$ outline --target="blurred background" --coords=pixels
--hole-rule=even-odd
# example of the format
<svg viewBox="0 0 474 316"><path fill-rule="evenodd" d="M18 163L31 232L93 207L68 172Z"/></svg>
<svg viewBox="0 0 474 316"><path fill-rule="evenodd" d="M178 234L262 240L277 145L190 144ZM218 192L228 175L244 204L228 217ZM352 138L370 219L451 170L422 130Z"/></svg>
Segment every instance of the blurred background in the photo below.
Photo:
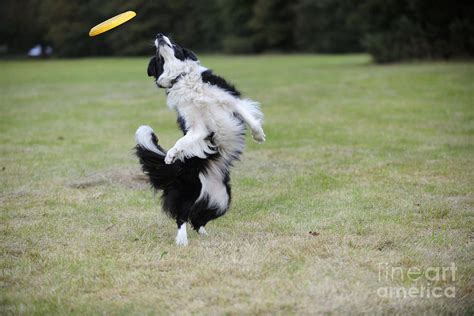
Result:
<svg viewBox="0 0 474 316"><path fill-rule="evenodd" d="M267 52L340 53L369 52L376 62L388 62L413 59L444 59L474 56L474 1L426 0L205 0L197 1L175 0L85 0L81 1L59 0L1 0L0 5L0 56L36 56L47 55L66 57L113 55L117 56L150 55L151 41L158 31L171 35L175 41L196 51L210 53L252 54ZM137 11L137 17L130 22L92 39L87 36L90 28L102 21L126 10Z"/></svg>

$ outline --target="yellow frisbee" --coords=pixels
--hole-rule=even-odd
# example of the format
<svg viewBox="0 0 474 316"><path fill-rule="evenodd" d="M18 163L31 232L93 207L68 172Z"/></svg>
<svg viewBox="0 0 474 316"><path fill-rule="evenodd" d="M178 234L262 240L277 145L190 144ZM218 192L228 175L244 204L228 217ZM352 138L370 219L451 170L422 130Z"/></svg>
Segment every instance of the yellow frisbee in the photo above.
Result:
<svg viewBox="0 0 474 316"><path fill-rule="evenodd" d="M115 16L97 25L90 30L89 35L90 37L95 36L110 30L128 21L136 16L136 13L133 11L128 11L121 14Z"/></svg>

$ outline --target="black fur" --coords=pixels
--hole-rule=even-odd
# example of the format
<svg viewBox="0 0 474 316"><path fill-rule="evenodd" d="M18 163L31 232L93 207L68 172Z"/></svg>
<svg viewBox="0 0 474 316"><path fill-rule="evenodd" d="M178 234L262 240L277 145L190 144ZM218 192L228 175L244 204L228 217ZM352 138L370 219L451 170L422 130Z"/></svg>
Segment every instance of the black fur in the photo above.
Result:
<svg viewBox="0 0 474 316"><path fill-rule="evenodd" d="M187 134L185 133L187 132L186 125L185 121L182 116L178 115L177 120L178 125L183 133L183 134Z"/></svg>
<svg viewBox="0 0 474 316"><path fill-rule="evenodd" d="M228 92L232 95L236 97L240 97L241 93L231 84L226 81L226 80L219 76L214 74L211 70L207 70L201 73L202 81L209 84L218 86L220 88Z"/></svg>
<svg viewBox="0 0 474 316"><path fill-rule="evenodd" d="M178 59L182 61L189 59L195 61L197 61L198 60L195 54L190 50L182 47L176 44L175 43L173 47L174 51L174 56Z"/></svg>
<svg viewBox="0 0 474 316"><path fill-rule="evenodd" d="M148 175L152 187L156 190L162 191L162 199L163 211L176 220L179 229L183 223L190 221L194 229L198 230L208 222L225 214L230 205L231 197L230 175L229 171L233 161L238 160L241 152L237 151L231 154L232 158L225 162L226 171L222 180L228 195L228 202L225 207L213 204L205 197L197 201L201 193L202 185L198 175L202 173L206 178L210 162L214 164L216 159L222 158L219 153L210 154L204 159L196 157L183 160L178 160L171 164L165 164L166 151L159 146L157 137L152 133L152 141L161 153L154 152L137 145L136 152L144 173ZM201 73L202 82L218 87L235 97L241 97L240 92L231 84L221 77L213 74L211 70L207 70ZM172 47L176 58L183 61L187 59L197 61L196 55L191 51L178 45L169 39L164 39L164 35L159 33L156 38L160 46L166 45ZM157 50L156 55L150 59L147 71L148 76L158 79L164 70L164 61ZM187 131L185 119L178 114L177 122L184 135ZM210 132L207 138L208 144L215 147L214 133ZM244 124L243 119L234 113L240 124ZM237 136L244 138L245 129L242 125L242 134ZM179 80L180 75L174 79Z"/></svg>
<svg viewBox="0 0 474 316"><path fill-rule="evenodd" d="M201 188L201 183L199 177L200 172L205 173L206 165L213 159L217 158L219 154L214 154L206 159L202 159L195 157L187 159L183 162L179 160L172 164L165 164L164 160L165 156L156 153L143 148L137 144L135 149L144 173L148 175L151 184L154 189L162 191L162 202L163 210L170 216L176 220L178 227L189 220L196 231L208 222L219 217L225 213L225 210L220 212L216 209L208 206L208 201L203 199L197 203L195 203L200 194ZM226 174L224 181L229 198L229 205L231 191L230 180L230 176ZM158 140L155 134L152 134L152 140L159 150L165 153L167 152L158 144ZM182 118L178 117L178 121L184 133L184 122Z"/></svg>
<svg viewBox="0 0 474 316"><path fill-rule="evenodd" d="M149 77L155 77L156 79L163 73L163 69L164 63L163 59L155 56L150 59L149 64L147 69L147 73Z"/></svg>

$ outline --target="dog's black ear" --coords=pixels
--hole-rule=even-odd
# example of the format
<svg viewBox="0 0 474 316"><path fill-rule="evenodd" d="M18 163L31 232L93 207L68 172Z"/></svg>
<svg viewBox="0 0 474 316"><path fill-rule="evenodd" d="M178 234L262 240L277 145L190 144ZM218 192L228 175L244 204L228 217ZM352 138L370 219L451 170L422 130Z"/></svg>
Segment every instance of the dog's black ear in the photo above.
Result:
<svg viewBox="0 0 474 316"><path fill-rule="evenodd" d="M183 48L183 52L185 56L185 59L189 59L194 61L198 61L198 59L196 55L190 50L185 48Z"/></svg>
<svg viewBox="0 0 474 316"><path fill-rule="evenodd" d="M157 77L157 69L156 60L156 56L155 56L150 59L147 71L148 76L151 77Z"/></svg>

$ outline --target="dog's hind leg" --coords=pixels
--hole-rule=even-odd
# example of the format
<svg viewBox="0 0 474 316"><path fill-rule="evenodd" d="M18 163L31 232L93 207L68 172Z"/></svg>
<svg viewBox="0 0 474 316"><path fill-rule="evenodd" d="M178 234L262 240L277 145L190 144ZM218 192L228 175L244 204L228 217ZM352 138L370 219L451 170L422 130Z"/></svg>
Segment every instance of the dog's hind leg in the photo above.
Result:
<svg viewBox="0 0 474 316"><path fill-rule="evenodd" d="M178 246L187 246L188 242L187 229L186 230L187 222L189 218L189 213L191 206L190 202L185 202L180 205L179 206L178 213L176 218L177 228L178 228L176 237L175 241Z"/></svg>
<svg viewBox="0 0 474 316"><path fill-rule="evenodd" d="M225 210L221 212L217 209L213 207L201 209L193 211L190 216L190 221L193 228L197 231L199 235L203 236L207 236L208 234L205 226L208 222L213 220L221 216L225 213Z"/></svg>
<svg viewBox="0 0 474 316"><path fill-rule="evenodd" d="M179 220L177 220L178 229L176 239L176 244L180 246L187 246L188 243L186 226L186 222L183 222Z"/></svg>
<svg viewBox="0 0 474 316"><path fill-rule="evenodd" d="M199 235L204 236L208 236L208 234L204 226L200 226L198 230Z"/></svg>
<svg viewBox="0 0 474 316"><path fill-rule="evenodd" d="M188 243L186 224L188 220L191 203L185 200L181 192L177 190L172 190L168 191L165 191L162 198L163 204L163 210L172 217L176 220L177 228L177 232L175 240L176 244L180 246L186 246Z"/></svg>

